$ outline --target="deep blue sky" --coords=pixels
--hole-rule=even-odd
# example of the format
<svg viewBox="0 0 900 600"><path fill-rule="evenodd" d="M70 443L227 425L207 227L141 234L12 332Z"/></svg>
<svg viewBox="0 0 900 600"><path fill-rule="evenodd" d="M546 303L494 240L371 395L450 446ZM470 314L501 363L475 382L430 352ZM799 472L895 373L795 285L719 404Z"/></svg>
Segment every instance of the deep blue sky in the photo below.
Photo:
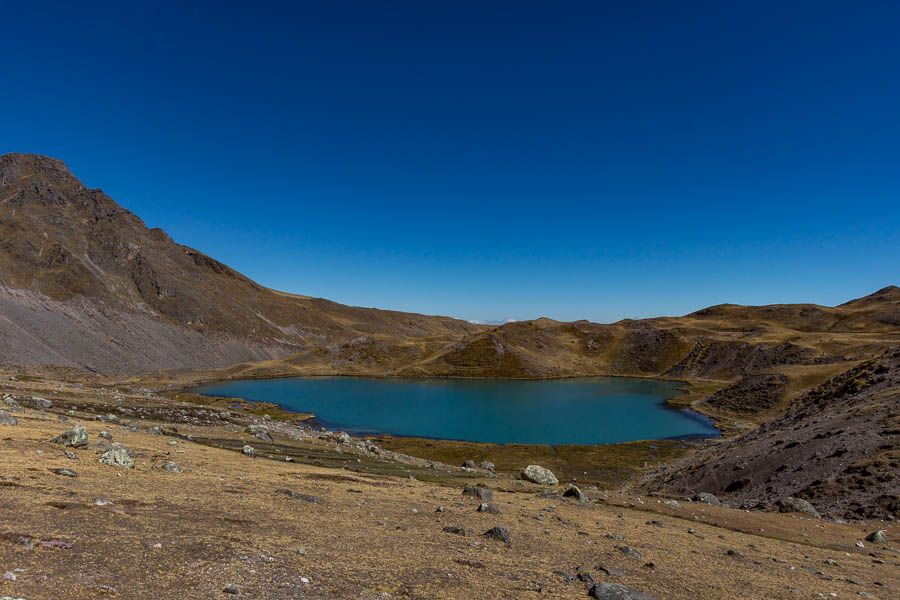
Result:
<svg viewBox="0 0 900 600"><path fill-rule="evenodd" d="M145 220L268 286L352 304L483 319L550 317L602 321L688 312L714 303L841 302L900 280L900 2L886 2L370 2L201 3L149 2L0 2L0 151L34 152L61 158L88 186L99 187Z"/></svg>

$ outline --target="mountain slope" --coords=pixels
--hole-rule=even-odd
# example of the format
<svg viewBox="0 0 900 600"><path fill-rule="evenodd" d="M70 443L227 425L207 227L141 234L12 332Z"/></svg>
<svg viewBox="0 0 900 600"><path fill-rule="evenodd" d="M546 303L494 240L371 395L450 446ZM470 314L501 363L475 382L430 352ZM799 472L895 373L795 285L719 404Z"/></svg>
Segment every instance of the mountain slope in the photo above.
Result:
<svg viewBox="0 0 900 600"><path fill-rule="evenodd" d="M178 244L160 229L148 229L138 217L118 205L100 190L87 189L59 160L35 155L9 154L0 157L0 353L6 361L32 365L48 363L112 372L177 367L215 367L248 360L265 360L298 352L315 342L326 343L375 334L418 340L455 340L481 328L455 319L345 306L325 300L276 293L198 251Z"/></svg>

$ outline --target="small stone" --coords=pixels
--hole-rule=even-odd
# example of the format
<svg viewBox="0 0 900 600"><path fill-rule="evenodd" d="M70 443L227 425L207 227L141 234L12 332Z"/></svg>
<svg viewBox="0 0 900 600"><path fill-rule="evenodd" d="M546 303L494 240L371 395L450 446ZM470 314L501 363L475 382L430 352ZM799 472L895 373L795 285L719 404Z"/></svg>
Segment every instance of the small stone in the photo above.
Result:
<svg viewBox="0 0 900 600"><path fill-rule="evenodd" d="M223 420L227 420L231 418L231 413L228 411L222 411L218 413L218 418Z"/></svg>
<svg viewBox="0 0 900 600"><path fill-rule="evenodd" d="M248 445L244 445L242 449L242 453L245 455L252 457L256 457L256 452L254 448L252 446Z"/></svg>
<svg viewBox="0 0 900 600"><path fill-rule="evenodd" d="M103 506L113 504L110 500L102 498L99 498L95 500L94 504L97 506Z"/></svg>
<svg viewBox="0 0 900 600"><path fill-rule="evenodd" d="M555 475L550 470L538 465L530 465L522 472L522 478L540 485L558 485L559 482Z"/></svg>
<svg viewBox="0 0 900 600"><path fill-rule="evenodd" d="M3 575L3 580L11 582L15 582L17 579L16 575L12 572L5 572Z"/></svg>
<svg viewBox="0 0 900 600"><path fill-rule="evenodd" d="M114 424L119 424L120 420L118 416L114 414L110 413L109 414L97 416L98 421L106 422Z"/></svg>
<svg viewBox="0 0 900 600"><path fill-rule="evenodd" d="M109 441L112 441L112 436L110 432L105 430L102 430L98 432L98 437L102 438Z"/></svg>
<svg viewBox="0 0 900 600"><path fill-rule="evenodd" d="M727 549L726 554L729 556L737 558L744 558L744 554L739 551L732 549Z"/></svg>
<svg viewBox="0 0 900 600"><path fill-rule="evenodd" d="M442 531L448 533L463 536L465 536L465 531L463 528L452 526L446 526L442 528Z"/></svg>
<svg viewBox="0 0 900 600"><path fill-rule="evenodd" d="M604 536L608 539L619 541L623 541L624 540L624 536L620 534L616 533L608 533Z"/></svg>
<svg viewBox="0 0 900 600"><path fill-rule="evenodd" d="M680 508L680 503L675 500L671 499L664 501L664 504L674 509Z"/></svg>
<svg viewBox="0 0 900 600"><path fill-rule="evenodd" d="M14 416L10 414L5 411L0 411L0 425L11 426L17 426L17 420Z"/></svg>
<svg viewBox="0 0 900 600"><path fill-rule="evenodd" d="M230 594L235 595L239 594L239 587L235 584L228 584L223 588L223 592L227 594Z"/></svg>
<svg viewBox="0 0 900 600"><path fill-rule="evenodd" d="M163 432L159 426L152 426L152 427L147 428L146 433L152 435L162 435Z"/></svg>
<svg viewBox="0 0 900 600"><path fill-rule="evenodd" d="M272 417L268 414L264 414L262 418L266 421L271 421L272 419Z"/></svg>
<svg viewBox="0 0 900 600"><path fill-rule="evenodd" d="M480 512L484 512L492 514L501 514L501 509L496 505L488 503L481 503L476 511Z"/></svg>
<svg viewBox="0 0 900 600"><path fill-rule="evenodd" d="M307 553L306 549L303 547L299 547L298 550L298 554L305 556Z"/></svg>
<svg viewBox="0 0 900 600"><path fill-rule="evenodd" d="M51 469L51 471L59 475L69 477L78 477L77 473L69 469L63 468L58 468L56 469Z"/></svg>
<svg viewBox="0 0 900 600"><path fill-rule="evenodd" d="M479 468L493 472L494 470L495 472L495 464L492 462L485 460L480 463Z"/></svg>
<svg viewBox="0 0 900 600"><path fill-rule="evenodd" d="M175 462L170 462L165 463L162 468L165 471L178 474L183 472L183 468Z"/></svg>
<svg viewBox="0 0 900 600"><path fill-rule="evenodd" d="M175 440L171 440L167 442L167 445L172 447L176 447L178 446L178 442Z"/></svg>
<svg viewBox="0 0 900 600"><path fill-rule="evenodd" d="M68 459L73 460L78 460L78 456L77 455L74 451L70 450L65 450L65 455Z"/></svg>

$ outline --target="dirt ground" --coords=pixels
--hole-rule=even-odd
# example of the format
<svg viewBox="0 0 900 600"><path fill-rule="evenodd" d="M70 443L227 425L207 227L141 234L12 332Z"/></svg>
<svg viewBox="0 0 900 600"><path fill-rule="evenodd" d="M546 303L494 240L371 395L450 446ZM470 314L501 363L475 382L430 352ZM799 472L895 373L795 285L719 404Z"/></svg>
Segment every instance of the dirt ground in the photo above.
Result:
<svg viewBox="0 0 900 600"><path fill-rule="evenodd" d="M590 491L591 504L541 494L542 488L500 477L471 479L493 489L493 502L502 513L476 512L481 500L461 494L462 482L412 480L400 464L392 474L363 472L245 456L236 451L187 441L183 431L210 430L210 437L245 437L244 443L259 444L247 434L216 425L181 426L179 436L151 434L93 420L81 411L61 424L53 411L30 408L13 413L19 423L0 429L0 571L16 578L0 585L0 596L60 600L111 596L125 598L229 598L226 587L234 584L240 598L588 598L588 584L577 579L579 566L596 581L616 582L659 599L734 598L893 598L900 589L900 554L890 548L900 534L897 524L877 522L832 523L791 515L756 513L686 502L673 509L659 499ZM105 430L136 453L134 470L99 463L98 431ZM77 423L87 427L91 445L67 457L63 446L48 441ZM500 524L509 530L510 545L481 535ZM886 530L888 544L855 543L876 529ZM182 474L160 469L169 460L179 464ZM617 547L637 549L640 559L628 556ZM56 469L72 469L78 477L57 474ZM459 527L465 535L444 532L443 527Z"/></svg>

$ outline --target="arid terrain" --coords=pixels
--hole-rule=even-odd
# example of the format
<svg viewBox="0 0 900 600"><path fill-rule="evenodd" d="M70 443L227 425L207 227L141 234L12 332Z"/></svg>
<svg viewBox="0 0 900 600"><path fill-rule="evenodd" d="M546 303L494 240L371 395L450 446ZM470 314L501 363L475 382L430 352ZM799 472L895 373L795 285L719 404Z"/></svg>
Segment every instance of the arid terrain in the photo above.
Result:
<svg viewBox="0 0 900 600"><path fill-rule="evenodd" d="M489 327L449 318L356 307L270 290L143 222L99 190L87 189L58 159L9 153L0 158L0 512L0 597L81 598L108 595L131 598L229 597L280 598L441 598L586 597L627 598L590 582L618 583L656 598L736 598L895 597L898 587L897 521L900 510L900 289L892 285L841 305L712 306L684 316L602 323L540 319ZM187 389L202 381L303 375L544 378L595 375L652 377L682 381L687 393L669 402L711 416L724 437L700 442L644 441L608 446L507 446L384 436L363 441L313 429L303 416L274 406L198 396ZM561 480L555 485L522 482L522 470L531 463L550 468ZM461 494L466 484L489 487L500 513L475 511L484 500ZM111 449L116 442L133 454L133 468L100 463ZM87 444L64 446L50 440L77 425L86 426ZM500 524L509 532L509 544L481 535ZM588 502L561 496L574 482ZM865 540L882 529L886 541Z"/></svg>

